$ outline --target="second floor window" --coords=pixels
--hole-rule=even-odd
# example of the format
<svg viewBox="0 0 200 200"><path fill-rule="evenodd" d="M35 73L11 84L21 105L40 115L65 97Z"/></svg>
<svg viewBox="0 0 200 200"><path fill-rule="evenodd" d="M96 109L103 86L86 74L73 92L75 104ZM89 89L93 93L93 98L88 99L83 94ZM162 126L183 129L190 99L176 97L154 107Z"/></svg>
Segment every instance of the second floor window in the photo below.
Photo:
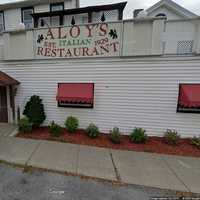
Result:
<svg viewBox="0 0 200 200"><path fill-rule="evenodd" d="M55 4L51 4L50 7L50 11L52 12L57 11L64 10L64 3L53 3Z"/></svg>
<svg viewBox="0 0 200 200"><path fill-rule="evenodd" d="M26 25L24 26L28 29L29 28L33 28L33 19L31 15L33 12L33 8L23 8L22 11L22 22Z"/></svg>
<svg viewBox="0 0 200 200"><path fill-rule="evenodd" d="M60 2L62 3L58 3L50 4L50 11L52 12L64 10L64 3ZM53 16L51 17L51 21L50 25L53 26L57 26L61 25L60 17L58 16Z"/></svg>
<svg viewBox="0 0 200 200"><path fill-rule="evenodd" d="M3 12L0 12L0 32L1 34L4 30L4 16Z"/></svg>

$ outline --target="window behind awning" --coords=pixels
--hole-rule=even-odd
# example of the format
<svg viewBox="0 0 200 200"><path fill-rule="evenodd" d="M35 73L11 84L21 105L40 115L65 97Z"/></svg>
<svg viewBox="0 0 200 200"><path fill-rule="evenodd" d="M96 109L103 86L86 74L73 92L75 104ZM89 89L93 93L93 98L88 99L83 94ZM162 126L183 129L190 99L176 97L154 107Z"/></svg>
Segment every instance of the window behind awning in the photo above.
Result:
<svg viewBox="0 0 200 200"><path fill-rule="evenodd" d="M59 106L68 107L68 106L79 107L93 107L94 97L94 84L92 83L59 83L58 86L57 97L56 97Z"/></svg>
<svg viewBox="0 0 200 200"><path fill-rule="evenodd" d="M178 107L178 111L200 112L200 84L180 84L179 91Z"/></svg>

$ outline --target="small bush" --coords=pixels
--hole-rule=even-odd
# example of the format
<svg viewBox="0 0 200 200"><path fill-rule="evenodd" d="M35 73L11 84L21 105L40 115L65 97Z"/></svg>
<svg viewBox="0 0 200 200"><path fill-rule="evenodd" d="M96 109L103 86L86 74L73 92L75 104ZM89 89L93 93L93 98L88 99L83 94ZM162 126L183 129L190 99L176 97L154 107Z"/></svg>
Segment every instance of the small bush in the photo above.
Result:
<svg viewBox="0 0 200 200"><path fill-rule="evenodd" d="M98 137L100 133L99 128L94 124L93 123L89 124L89 125L86 129L86 131L89 137L93 138L97 138Z"/></svg>
<svg viewBox="0 0 200 200"><path fill-rule="evenodd" d="M140 128L135 128L130 135L130 141L134 143L145 143L148 137L145 133L146 131L144 129Z"/></svg>
<svg viewBox="0 0 200 200"><path fill-rule="evenodd" d="M113 143L118 144L121 142L121 134L118 127L114 127L110 132L110 139Z"/></svg>
<svg viewBox="0 0 200 200"><path fill-rule="evenodd" d="M191 140L191 144L195 146L200 149L200 136L198 137L193 137Z"/></svg>
<svg viewBox="0 0 200 200"><path fill-rule="evenodd" d="M19 127L19 131L23 133L30 133L32 130L32 124L27 117L22 117L24 118L21 118L18 125Z"/></svg>
<svg viewBox="0 0 200 200"><path fill-rule="evenodd" d="M51 135L51 136L55 137L59 137L61 135L62 131L62 127L57 124L53 121L52 121L49 126L48 129L49 127L49 131Z"/></svg>
<svg viewBox="0 0 200 200"><path fill-rule="evenodd" d="M67 118L65 122L65 126L67 130L71 133L74 133L77 129L79 125L79 122L77 118L72 116L71 116Z"/></svg>
<svg viewBox="0 0 200 200"><path fill-rule="evenodd" d="M180 135L177 134L179 133L175 130L173 130L167 129L167 130L164 134L164 139L165 143L172 145L177 145L180 139Z"/></svg>

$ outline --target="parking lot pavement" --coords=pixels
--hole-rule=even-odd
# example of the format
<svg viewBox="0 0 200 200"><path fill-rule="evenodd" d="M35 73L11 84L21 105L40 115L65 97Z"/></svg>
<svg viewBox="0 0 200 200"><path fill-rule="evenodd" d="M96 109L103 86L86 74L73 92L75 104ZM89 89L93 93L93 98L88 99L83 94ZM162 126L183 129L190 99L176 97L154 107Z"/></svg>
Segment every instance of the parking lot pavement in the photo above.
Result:
<svg viewBox="0 0 200 200"><path fill-rule="evenodd" d="M5 164L0 164L0 175L1 179L0 184L0 199L7 200L48 200L53 200L57 199L62 200L109 200L148 200L152 197L157 196L171 196L175 197L175 192L133 185L123 185L125 186L114 185L108 182L102 182L89 179L82 179L78 177L71 176L67 176L59 174L35 170L36 171L23 172L22 169L12 167Z"/></svg>

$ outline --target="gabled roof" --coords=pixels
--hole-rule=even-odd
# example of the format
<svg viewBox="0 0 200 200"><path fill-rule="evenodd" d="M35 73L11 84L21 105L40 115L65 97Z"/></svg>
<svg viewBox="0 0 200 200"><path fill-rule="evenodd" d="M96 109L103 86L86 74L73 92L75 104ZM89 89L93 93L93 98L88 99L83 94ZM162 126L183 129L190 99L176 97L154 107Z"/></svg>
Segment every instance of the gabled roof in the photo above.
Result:
<svg viewBox="0 0 200 200"><path fill-rule="evenodd" d="M152 13L155 10L162 6L165 6L173 10L178 14L186 18L192 18L197 17L199 16L181 6L171 0L163 0L159 1L159 2L155 4L151 7L146 10L148 14Z"/></svg>

